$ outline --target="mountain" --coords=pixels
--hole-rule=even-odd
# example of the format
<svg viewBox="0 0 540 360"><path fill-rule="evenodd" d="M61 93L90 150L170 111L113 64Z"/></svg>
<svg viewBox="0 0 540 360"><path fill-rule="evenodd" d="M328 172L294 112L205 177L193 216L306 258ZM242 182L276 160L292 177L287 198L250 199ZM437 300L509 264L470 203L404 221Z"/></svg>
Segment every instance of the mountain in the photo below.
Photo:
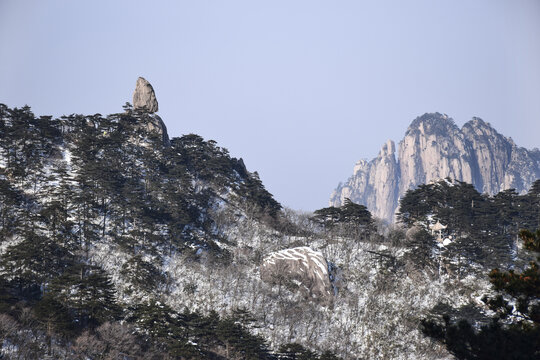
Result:
<svg viewBox="0 0 540 360"><path fill-rule="evenodd" d="M497 324L497 339L506 339L509 331L515 336L508 347L531 353L537 333L525 333L506 326L520 319L518 315L497 323L481 298L493 295L487 275L495 266L503 277L511 267L516 277L533 258L515 242L519 228L539 228L540 180L524 196L508 190L492 197L479 194L470 184L443 180L405 193L400 204L400 227L376 222L365 206L346 200L343 206L318 209L312 215L284 208L266 189L257 174L215 142L194 134L169 138L164 121L157 115L158 105L154 90L146 80L138 79L132 105L127 103L122 112L105 116L72 114L58 118L34 115L29 107L13 108L0 104L0 359L269 359L351 360L356 359L451 359L456 347L429 339L425 333L439 340L444 331L462 336L452 328L465 317L476 330L486 324ZM376 160L357 169L372 178L364 184L379 199L396 198L397 184L390 181L400 175L393 142L386 143ZM377 188L376 178L387 179L393 186ZM534 293L530 305L539 303Z"/></svg>
<svg viewBox="0 0 540 360"><path fill-rule="evenodd" d="M489 124L478 118L474 118L459 129L451 118L439 113L427 113L414 120L408 128L403 139L399 144L398 152L396 158L394 142L390 140L384 144L378 156L370 161L362 160L358 161L353 170L353 175L344 183L340 183L330 197L330 205L337 206L344 204L346 197L357 203L365 204L375 216L393 222L399 199L409 190L434 180L449 178L473 184L478 191L493 195L503 190L512 188L521 193L526 192L535 180L540 178L540 153L539 149L529 150L517 146L512 139L501 135Z"/></svg>

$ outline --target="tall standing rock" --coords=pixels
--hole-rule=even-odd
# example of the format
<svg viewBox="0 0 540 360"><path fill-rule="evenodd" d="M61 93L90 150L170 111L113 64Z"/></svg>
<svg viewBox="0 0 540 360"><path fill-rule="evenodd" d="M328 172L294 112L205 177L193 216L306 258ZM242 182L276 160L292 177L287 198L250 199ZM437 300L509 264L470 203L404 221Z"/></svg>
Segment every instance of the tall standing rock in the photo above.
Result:
<svg viewBox="0 0 540 360"><path fill-rule="evenodd" d="M140 76L137 81L135 90L133 96L133 106L135 110L141 111L145 111L149 113L154 113L158 111L158 104L153 87L147 80Z"/></svg>
<svg viewBox="0 0 540 360"><path fill-rule="evenodd" d="M170 142L165 124L159 116L153 113L158 112L158 104L153 87L147 80L142 77L139 77L136 83L136 87L133 96L133 107L135 111L142 113L149 113L149 120L146 126L147 131L156 132L162 136L163 143L165 146L169 146Z"/></svg>
<svg viewBox="0 0 540 360"><path fill-rule="evenodd" d="M512 140L501 135L487 123L478 118L474 118L459 129L451 118L439 113L423 114L412 122L399 146L397 162L394 156L393 143L389 142L385 145L377 157L369 162L362 160L356 164L353 174L344 185L340 183L330 198L330 205L343 206L345 198L364 205L376 216L392 222L399 205L399 199L408 190L425 183L447 177L473 184L478 191L490 194L495 194L503 190L513 188L522 193L527 191L535 180L540 178L540 153L539 149L529 150L517 146Z"/></svg>

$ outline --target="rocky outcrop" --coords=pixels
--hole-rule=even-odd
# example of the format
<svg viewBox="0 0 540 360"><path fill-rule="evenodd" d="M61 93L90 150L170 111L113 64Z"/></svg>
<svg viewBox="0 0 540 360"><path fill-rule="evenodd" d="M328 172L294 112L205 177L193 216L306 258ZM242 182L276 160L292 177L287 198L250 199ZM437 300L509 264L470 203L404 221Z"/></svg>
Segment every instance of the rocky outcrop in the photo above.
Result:
<svg viewBox="0 0 540 360"><path fill-rule="evenodd" d="M149 113L154 113L158 111L158 104L153 87L147 80L140 76L137 80L135 90L133 94L133 106L135 110L140 111L145 111Z"/></svg>
<svg viewBox="0 0 540 360"><path fill-rule="evenodd" d="M169 139L167 130L166 126L162 120L158 115L154 114L150 116L150 120L147 126L147 130L150 131L156 132L161 135L163 143L166 147L170 145L170 139Z"/></svg>
<svg viewBox="0 0 540 360"><path fill-rule="evenodd" d="M330 205L341 206L347 197L355 202L363 204L376 216L392 222L399 203L399 199L406 191L424 183L447 177L474 184L478 191L493 194L505 189L514 188L519 192L526 192L534 181L540 177L540 151L536 149L531 151L517 146L512 140L501 135L487 123L478 118L474 118L459 129L448 115L433 113L420 116L412 122L399 146L397 160L390 149L394 147L387 142L377 157L369 162L362 160L355 165L351 178L345 183L338 186L331 196Z"/></svg>
<svg viewBox="0 0 540 360"><path fill-rule="evenodd" d="M298 286L307 296L327 303L332 297L332 286L328 269L328 264L321 252L315 251L308 247L297 247L279 251L269 254L264 260L260 270L261 278L265 282L287 286Z"/></svg>
<svg viewBox="0 0 540 360"><path fill-rule="evenodd" d="M395 155L395 143L389 139L383 146L377 157L369 162L361 160L356 164L353 171L353 175L346 184L340 184L332 196L332 205L339 206L344 204L346 198L350 198L354 202L363 204L368 207L374 216L384 218L387 214L392 212L397 207L399 170Z"/></svg>
<svg viewBox="0 0 540 360"><path fill-rule="evenodd" d="M153 113L158 112L158 104L153 87L147 80L142 77L139 77L136 83L136 87L133 96L133 109L139 113L147 114L146 121L147 119L146 128L147 131L158 133L162 138L164 145L168 146L170 142L165 124L159 116Z"/></svg>

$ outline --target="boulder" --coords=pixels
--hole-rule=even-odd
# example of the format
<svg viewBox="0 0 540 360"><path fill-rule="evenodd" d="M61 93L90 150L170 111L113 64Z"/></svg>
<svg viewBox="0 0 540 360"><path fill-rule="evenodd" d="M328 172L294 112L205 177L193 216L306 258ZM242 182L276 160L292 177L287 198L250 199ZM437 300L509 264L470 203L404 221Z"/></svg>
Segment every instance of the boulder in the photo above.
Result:
<svg viewBox="0 0 540 360"><path fill-rule="evenodd" d="M308 247L297 247L271 253L265 258L261 267L261 279L266 282L274 284L296 284L309 297L314 298L323 302L327 302L331 300L333 292L333 288L330 279L327 262L322 254Z"/></svg>

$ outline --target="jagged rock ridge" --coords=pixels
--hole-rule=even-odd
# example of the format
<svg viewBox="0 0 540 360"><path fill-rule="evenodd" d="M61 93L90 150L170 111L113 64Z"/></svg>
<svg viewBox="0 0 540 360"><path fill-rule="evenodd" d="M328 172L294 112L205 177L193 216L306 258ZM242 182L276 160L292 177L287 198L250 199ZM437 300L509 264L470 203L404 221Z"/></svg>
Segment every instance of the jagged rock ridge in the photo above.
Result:
<svg viewBox="0 0 540 360"><path fill-rule="evenodd" d="M430 181L448 177L473 184L479 191L491 194L507 189L513 188L520 192L526 192L533 182L540 177L540 153L539 149L529 150L517 146L512 140L500 134L489 124L478 118L474 118L459 129L451 118L446 115L438 113L428 113L415 119L408 128L404 138L400 143L396 160L394 144L391 140L384 144L378 156L371 161L361 160L354 167L353 174L344 184L340 183L331 196L330 205L341 206L347 197L355 202L364 204L376 216L385 220L392 221L397 210L400 198L407 190Z"/></svg>

